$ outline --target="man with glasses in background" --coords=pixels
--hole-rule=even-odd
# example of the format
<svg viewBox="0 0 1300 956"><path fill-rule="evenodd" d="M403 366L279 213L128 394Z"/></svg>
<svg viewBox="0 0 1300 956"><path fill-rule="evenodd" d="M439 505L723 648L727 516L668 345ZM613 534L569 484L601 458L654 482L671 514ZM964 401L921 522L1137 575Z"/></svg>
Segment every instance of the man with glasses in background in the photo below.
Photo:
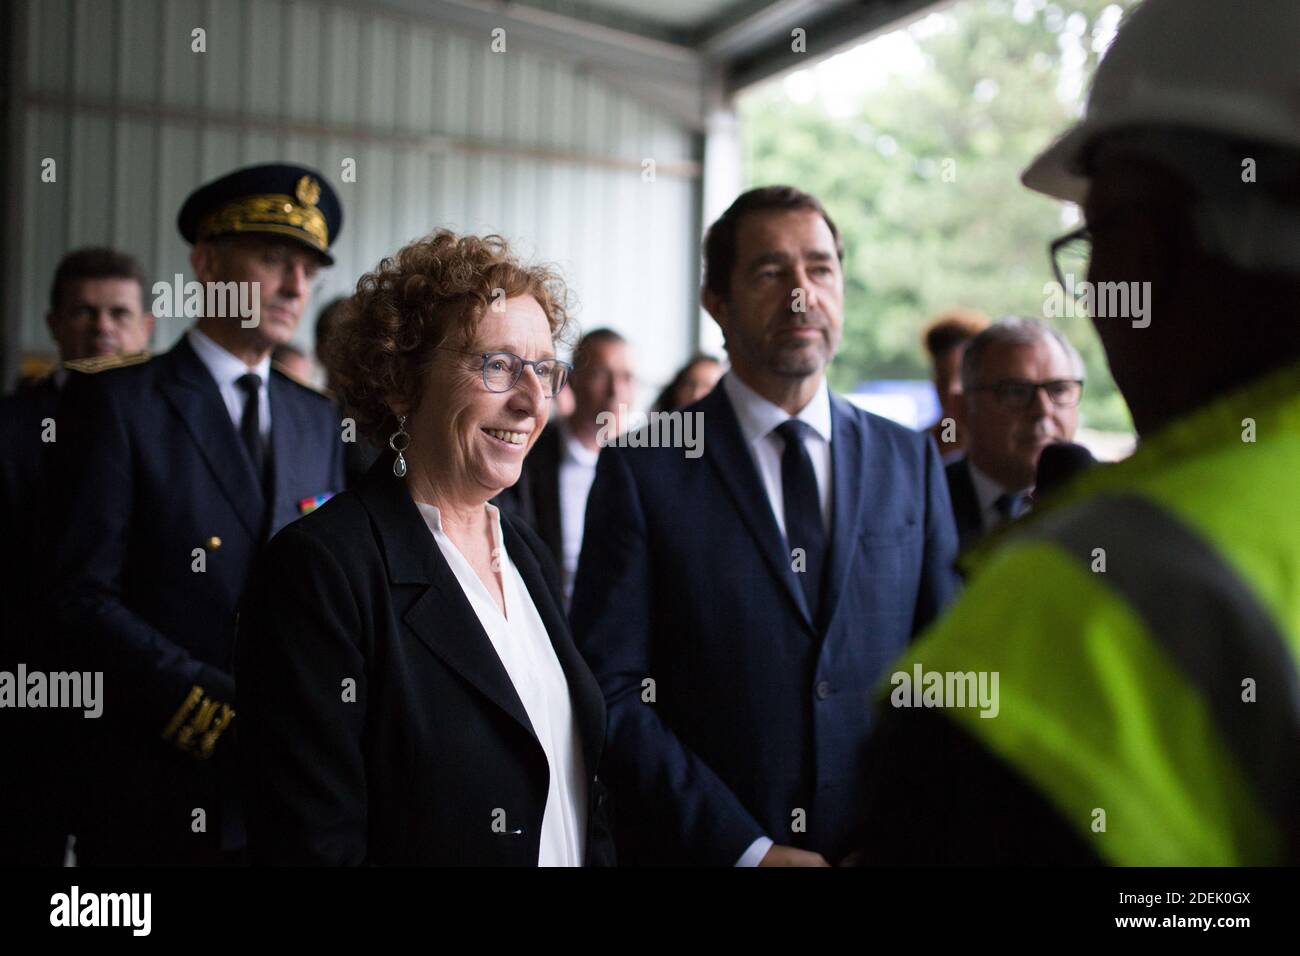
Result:
<svg viewBox="0 0 1300 956"><path fill-rule="evenodd" d="M501 495L497 503L528 523L551 550L561 571L566 604L570 600L583 537L587 500L595 475L603 423L610 423L605 432L611 439L625 430L627 414L635 398L636 383L630 345L624 337L612 329L600 328L585 333L574 350L571 389L574 399L573 414L544 431L528 455L520 481Z"/></svg>
<svg viewBox="0 0 1300 956"><path fill-rule="evenodd" d="M1040 455L1049 444L1073 440L1085 372L1077 350L1057 331L1039 320L1013 317L995 323L967 343L961 368L967 455L945 468L962 551L966 550L984 534L1024 514L1030 507Z"/></svg>

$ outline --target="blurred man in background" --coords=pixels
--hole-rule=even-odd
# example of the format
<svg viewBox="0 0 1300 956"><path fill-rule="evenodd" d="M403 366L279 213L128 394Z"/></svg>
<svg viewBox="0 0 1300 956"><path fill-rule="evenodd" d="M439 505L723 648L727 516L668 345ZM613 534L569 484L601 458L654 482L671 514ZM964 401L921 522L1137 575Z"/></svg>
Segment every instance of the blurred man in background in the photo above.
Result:
<svg viewBox="0 0 1300 956"><path fill-rule="evenodd" d="M960 457L965 446L964 426L961 420L961 359L965 344L989 325L989 319L982 313L972 309L952 308L938 315L927 327L923 335L923 342L932 364L933 381L941 408L941 418L928 430L938 444L942 461L947 464Z"/></svg>
<svg viewBox="0 0 1300 956"><path fill-rule="evenodd" d="M945 468L962 550L971 546L981 535L1029 511L1040 454L1051 443L1072 441L1077 428L1084 373L1082 358L1064 336L1038 319L1006 318L983 331L965 345L961 366L962 391L960 397L966 437L966 455Z"/></svg>
<svg viewBox="0 0 1300 956"><path fill-rule="evenodd" d="M61 361L126 354L145 350L154 327L154 317L143 308L145 289L143 270L133 257L113 249L97 247L77 250L64 257L59 264L51 290L51 306L46 318L48 328L58 347Z"/></svg>
<svg viewBox="0 0 1300 956"><path fill-rule="evenodd" d="M93 246L71 252L60 261L52 284L50 309L46 317L47 326L57 345L61 361L127 354L146 349L154 327L154 317L144 309L145 281L142 268L132 256L113 249Z"/></svg>
<svg viewBox="0 0 1300 956"><path fill-rule="evenodd" d="M44 538L37 523L37 499L45 453L58 438L55 416L60 390L68 377L63 362L84 368L114 357L145 353L154 325L154 317L143 309L145 278L140 264L130 255L107 247L75 249L59 262L51 285L46 323L58 351L59 361L51 372L0 401L0 539L7 543L0 572L0 669L12 673L19 662L36 671L51 662L33 597L38 593L37 569ZM56 710L21 710L7 716L1 757L13 771L0 791L0 818L11 822L2 828L7 845L0 847L0 863L58 865L63 860L67 823L61 811L65 797L56 737L65 720Z"/></svg>
<svg viewBox="0 0 1300 956"><path fill-rule="evenodd" d="M1093 321L1142 439L1136 455L1077 480L1053 508L1038 511L976 570L962 600L900 661L884 706L864 838L869 861L1217 866L1300 863L1300 517L1294 503L1300 444L1300 130L1294 119L1300 7L1291 0L1258 0L1247 15L1216 0L1146 0L1123 25L1099 68L1083 120L1030 166L1023 181L1035 190L1083 205L1086 225L1053 245L1086 244L1089 283L1148 292L1145 316L1107 309ZM1000 690L988 713L941 692L924 707L899 678L922 670L934 675L999 677Z"/></svg>
<svg viewBox="0 0 1300 956"><path fill-rule="evenodd" d="M520 481L500 496L505 506L530 524L553 553L560 568L566 601L570 598L582 543L588 494L595 476L601 437L612 439L623 432L635 395L636 382L631 347L623 336L611 329L598 328L583 335L573 353L574 370L568 385L575 401L571 416L546 428L527 457Z"/></svg>

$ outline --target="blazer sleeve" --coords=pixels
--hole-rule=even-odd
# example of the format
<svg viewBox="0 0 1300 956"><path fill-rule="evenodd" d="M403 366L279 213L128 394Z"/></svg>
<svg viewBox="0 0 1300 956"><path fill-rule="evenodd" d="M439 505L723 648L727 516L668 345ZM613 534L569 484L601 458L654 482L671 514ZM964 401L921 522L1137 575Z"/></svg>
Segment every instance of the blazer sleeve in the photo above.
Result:
<svg viewBox="0 0 1300 956"><path fill-rule="evenodd" d="M333 551L292 524L272 541L258 561L241 612L236 646L237 704L250 855L254 864L355 865L365 861L367 850L367 786L362 742L367 708L367 661L360 642L365 631L352 585Z"/></svg>
<svg viewBox="0 0 1300 956"><path fill-rule="evenodd" d="M682 743L651 703L642 702L643 680L652 676L652 601L673 599L671 594L656 593L652 577L646 519L631 469L618 452L606 448L599 457L596 476L588 499L583 542L575 584L571 614L575 639L602 688L608 711L607 771L618 817L620 789L635 791L639 807L657 807L683 846L704 864L733 866L748 846L765 833L762 828L715 772Z"/></svg>
<svg viewBox="0 0 1300 956"><path fill-rule="evenodd" d="M134 449L119 404L122 396L96 375L70 373L56 416L56 438L48 462L49 486L41 496L41 527L48 530L49 601L72 667L112 673L123 692L114 694L116 707L158 734L195 684L209 697L226 703L234 700L233 676L198 659L127 606L122 600L122 584L127 560L129 528L135 509Z"/></svg>
<svg viewBox="0 0 1300 956"><path fill-rule="evenodd" d="M925 547L920 585L912 630L913 637L917 636L936 620L944 608L956 595L960 587L960 577L957 571L958 537L946 475L935 444L927 434L922 437L925 475Z"/></svg>

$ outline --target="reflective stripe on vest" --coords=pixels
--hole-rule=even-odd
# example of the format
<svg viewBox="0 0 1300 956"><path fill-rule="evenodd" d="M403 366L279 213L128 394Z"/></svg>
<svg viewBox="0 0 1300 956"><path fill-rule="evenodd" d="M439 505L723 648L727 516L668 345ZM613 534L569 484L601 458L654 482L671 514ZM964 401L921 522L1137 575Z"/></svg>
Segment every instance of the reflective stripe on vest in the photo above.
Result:
<svg viewBox="0 0 1300 956"><path fill-rule="evenodd" d="M1300 859L1300 676L1286 639L1273 618L1238 575L1207 541L1159 506L1139 495L1101 496L1088 503L1085 523L1073 509L1044 517L1022 540L1046 539L1091 570L1099 547L1105 551L1105 583L1129 604L1170 661L1201 694L1214 719L1217 731L1262 805L1270 811L1288 846L1287 856ZM1177 554L1177 563L1150 560L1155 543L1163 554ZM1255 701L1243 701L1245 679L1255 681Z"/></svg>

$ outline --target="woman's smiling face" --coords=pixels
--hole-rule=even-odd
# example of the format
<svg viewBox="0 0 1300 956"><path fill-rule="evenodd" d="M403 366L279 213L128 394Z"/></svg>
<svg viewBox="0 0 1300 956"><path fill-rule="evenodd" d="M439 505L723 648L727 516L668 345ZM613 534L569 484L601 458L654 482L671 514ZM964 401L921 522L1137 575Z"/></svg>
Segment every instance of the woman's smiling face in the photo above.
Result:
<svg viewBox="0 0 1300 956"><path fill-rule="evenodd" d="M479 320L469 355L438 349L425 377L422 400L406 426L412 437L409 456L417 456L439 497L467 506L483 503L518 481L525 456L545 426L551 403L533 368L526 366L514 387L505 392L492 392L484 385L481 353L510 352L532 361L555 357L550 326L545 312L531 295L506 299L499 310L490 306Z"/></svg>

